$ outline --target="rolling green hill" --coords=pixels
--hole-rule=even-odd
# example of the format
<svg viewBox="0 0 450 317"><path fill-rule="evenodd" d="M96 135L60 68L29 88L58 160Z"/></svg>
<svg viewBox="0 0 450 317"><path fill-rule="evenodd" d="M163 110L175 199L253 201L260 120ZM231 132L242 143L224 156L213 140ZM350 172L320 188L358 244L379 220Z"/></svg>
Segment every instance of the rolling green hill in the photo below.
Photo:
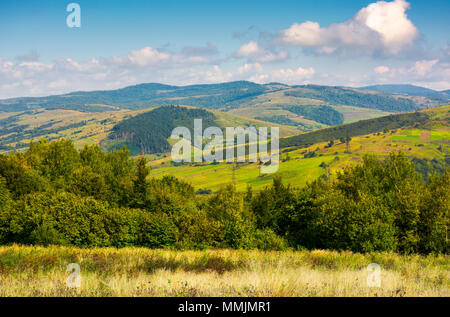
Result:
<svg viewBox="0 0 450 317"><path fill-rule="evenodd" d="M175 126L192 126L194 118L203 118L205 127L209 125L221 127L253 126L257 127L264 126L280 126L280 136L296 135L300 132L297 128L252 119L229 113L224 113L217 110L207 110L190 107L169 107L158 108L155 113L153 108L138 110L112 110L104 112L82 112L74 110L57 109L51 110L40 109L10 113L0 113L0 153L15 150L21 150L29 146L30 141L42 138L53 140L64 138L72 140L77 148L81 148L87 144L101 144L104 149L108 150L126 145L133 154L163 152L168 150L167 139ZM182 114L172 111L175 108L180 109L187 116L182 120Z"/></svg>
<svg viewBox="0 0 450 317"><path fill-rule="evenodd" d="M331 126L341 124L344 122L344 116L339 112L331 107L327 106L318 106L314 105L312 106L307 105L303 106L288 106L284 108L289 111L298 115L302 116L307 119Z"/></svg>
<svg viewBox="0 0 450 317"><path fill-rule="evenodd" d="M403 112L416 110L422 108L423 106L411 99L404 97L396 97L379 93L380 94L371 94L357 89L338 87L332 87L312 85L308 85L304 86L293 86L294 90L286 91L285 95L294 97L316 99L321 100L330 104L339 105L337 104L355 106L363 108L371 108L384 111L397 112Z"/></svg>
<svg viewBox="0 0 450 317"><path fill-rule="evenodd" d="M185 164L174 166L168 153L170 149L168 138L174 126L192 127L193 118L202 117L205 125L242 127L280 126L282 160L278 174L282 176L285 182L300 186L320 176L361 160L362 155L369 153L384 155L390 151L401 149L420 161L421 169L438 168L448 158L449 120L449 106L425 109L440 103L436 99L424 97L388 94L351 88L319 86L291 86L275 83L262 85L246 82L235 82L225 84L178 87L158 84L145 84L112 91L71 93L64 96L54 96L42 98L18 98L0 102L0 152L25 149L31 140L65 138L73 141L78 150L87 144L99 144L106 150L127 146L134 156L144 152L151 162L153 176L171 174L191 182L198 188L215 190L232 181L243 191L248 183L261 188L272 181L272 175L260 175L258 164ZM174 104L188 104L182 108L170 106ZM402 112L418 109L423 110L407 113ZM61 100L74 102L61 104ZM349 145L344 141L349 137Z"/></svg>

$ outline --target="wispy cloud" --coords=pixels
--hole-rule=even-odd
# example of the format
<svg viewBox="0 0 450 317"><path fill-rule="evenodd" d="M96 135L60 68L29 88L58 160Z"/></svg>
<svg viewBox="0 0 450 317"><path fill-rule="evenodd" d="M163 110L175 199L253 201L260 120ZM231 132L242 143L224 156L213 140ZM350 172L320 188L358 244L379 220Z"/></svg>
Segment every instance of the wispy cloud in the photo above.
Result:
<svg viewBox="0 0 450 317"><path fill-rule="evenodd" d="M258 62L262 63L271 62L277 62L286 60L288 58L288 54L286 51L274 52L267 49L262 48L256 41L251 41L241 46L235 53L234 56L237 58L245 58L252 62Z"/></svg>

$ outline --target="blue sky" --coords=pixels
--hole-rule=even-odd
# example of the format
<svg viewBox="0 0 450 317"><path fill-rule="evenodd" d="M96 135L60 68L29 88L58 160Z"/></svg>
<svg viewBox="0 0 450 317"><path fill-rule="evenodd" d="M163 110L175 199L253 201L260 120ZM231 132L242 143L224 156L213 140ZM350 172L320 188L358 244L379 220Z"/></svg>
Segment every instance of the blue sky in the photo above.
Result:
<svg viewBox="0 0 450 317"><path fill-rule="evenodd" d="M412 83L436 89L450 89L450 2L445 0L339 1L334 0L302 1L269 1L265 0L229 1L110 1L89 0L69 1L58 0L30 1L14 1L2 0L0 7L0 98L53 94L79 90L112 89L143 82L160 82L179 85L237 80L249 80L262 83L274 81L292 84L312 83L334 85L359 86L378 83ZM81 10L81 28L69 28L66 24L66 6L72 2L79 3Z"/></svg>

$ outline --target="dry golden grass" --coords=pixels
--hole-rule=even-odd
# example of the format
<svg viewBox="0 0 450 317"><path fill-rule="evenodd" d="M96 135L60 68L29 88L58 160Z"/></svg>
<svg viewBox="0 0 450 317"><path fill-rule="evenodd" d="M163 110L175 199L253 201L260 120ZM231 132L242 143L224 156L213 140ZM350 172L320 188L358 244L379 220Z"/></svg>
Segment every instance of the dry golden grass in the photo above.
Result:
<svg viewBox="0 0 450 317"><path fill-rule="evenodd" d="M143 248L125 248L121 249L107 248L84 249L67 247L28 247L15 245L0 247L0 296L225 296L288 296L449 296L449 257L444 255L434 256L403 256L391 253L356 254L349 252L321 251L292 251L276 252L219 250L195 251L152 250ZM66 285L66 280L69 274L66 270L68 263L78 263L81 268L81 288L71 288ZM378 263L381 267L381 288L371 288L367 287L367 266L371 263Z"/></svg>

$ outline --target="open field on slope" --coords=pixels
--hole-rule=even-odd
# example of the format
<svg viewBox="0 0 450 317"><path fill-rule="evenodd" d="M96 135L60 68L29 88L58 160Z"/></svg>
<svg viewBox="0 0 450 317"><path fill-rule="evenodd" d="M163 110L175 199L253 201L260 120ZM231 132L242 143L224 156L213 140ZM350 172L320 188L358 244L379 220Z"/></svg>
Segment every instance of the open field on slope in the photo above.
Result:
<svg viewBox="0 0 450 317"><path fill-rule="evenodd" d="M238 164L235 168L233 164L220 163L220 164L196 164L189 165L161 167L154 167L149 175L157 177L165 175L172 175L189 182L196 188L209 189L214 191L226 185L234 182L238 190L245 190L248 183L255 189L259 189L266 185L272 183L273 174L260 174L260 170L259 165L247 163ZM329 163L334 157L323 157L304 159L297 153L289 154L293 158L289 161L280 163L280 167L276 175L282 175L284 182L297 186L305 185L307 181L312 182L323 173L323 169L319 165L323 162Z"/></svg>
<svg viewBox="0 0 450 317"><path fill-rule="evenodd" d="M444 255L410 256L387 253L358 254L349 252L323 251L265 251L221 250L187 251L154 250L142 248L99 248L83 249L71 247L30 247L13 245L0 247L0 296L189 296L222 296L226 297L243 296L267 296L272 297L289 296L450 296L449 257ZM80 264L81 282L80 288L70 288L65 284L69 274L66 270L69 263ZM378 263L381 268L381 287L367 287L368 272L367 267L370 263Z"/></svg>
<svg viewBox="0 0 450 317"><path fill-rule="evenodd" d="M375 118L388 115L392 113L388 112L385 112L380 110L374 109L362 108L350 106L334 106L335 109L343 114L344 118L344 123L350 123L355 122L360 120L369 119Z"/></svg>
<svg viewBox="0 0 450 317"><path fill-rule="evenodd" d="M98 143L108 135L108 131L118 122L124 119L131 112L125 110L101 112L91 113L93 112L82 112L71 110L64 110L58 109L56 110L42 110L26 113L15 113L20 115L14 124L25 127L24 134L27 135L31 131L39 130L39 136L34 137L25 136L16 141L5 144L15 146L19 149L28 145L30 141L36 141L42 138L50 140L64 138L74 141L77 148L81 148L86 144L94 144ZM132 112L136 114L143 111L142 110ZM7 135L1 135L0 141Z"/></svg>

